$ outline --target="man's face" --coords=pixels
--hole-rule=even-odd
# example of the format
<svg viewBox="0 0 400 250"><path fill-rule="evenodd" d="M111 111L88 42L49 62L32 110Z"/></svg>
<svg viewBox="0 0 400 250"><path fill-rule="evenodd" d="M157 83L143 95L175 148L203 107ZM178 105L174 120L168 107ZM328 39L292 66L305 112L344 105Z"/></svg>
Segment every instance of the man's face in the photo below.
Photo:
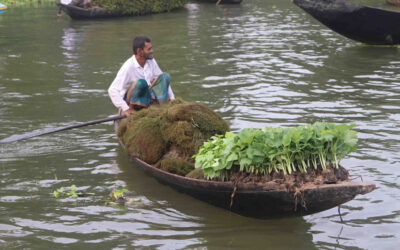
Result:
<svg viewBox="0 0 400 250"><path fill-rule="evenodd" d="M145 42L145 45L142 51L143 52L143 56L146 60L149 59L153 59L153 53L154 53L153 51L152 44L147 42Z"/></svg>

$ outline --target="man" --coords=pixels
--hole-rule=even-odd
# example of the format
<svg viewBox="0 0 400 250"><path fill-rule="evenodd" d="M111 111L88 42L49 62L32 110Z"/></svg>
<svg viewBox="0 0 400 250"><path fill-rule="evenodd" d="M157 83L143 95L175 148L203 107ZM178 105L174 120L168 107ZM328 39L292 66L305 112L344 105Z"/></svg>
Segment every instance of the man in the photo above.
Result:
<svg viewBox="0 0 400 250"><path fill-rule="evenodd" d="M153 57L153 50L151 42L149 38L140 36L133 39L133 51L134 55L126 61L120 69L116 77L110 86L108 90L109 95L113 104L119 109L121 113L127 116L134 110L146 107L153 103L161 103L167 100L171 100L175 99L174 95L170 86L169 87L170 77L168 73L163 73L159 67L156 61Z"/></svg>
<svg viewBox="0 0 400 250"><path fill-rule="evenodd" d="M72 0L70 4L70 5L75 6L82 8L86 8L85 9L93 7L91 5L91 0Z"/></svg>
<svg viewBox="0 0 400 250"><path fill-rule="evenodd" d="M69 5L70 4L72 0L60 0L60 3L65 5ZM58 9L57 16L61 17L59 16L61 16L61 11L62 9L60 5Z"/></svg>
<svg viewBox="0 0 400 250"><path fill-rule="evenodd" d="M97 6L92 6L91 4L91 0L60 0L60 3L66 5L74 6L86 9L93 8L91 7L97 8ZM60 5L58 11L57 16L61 17L61 7Z"/></svg>

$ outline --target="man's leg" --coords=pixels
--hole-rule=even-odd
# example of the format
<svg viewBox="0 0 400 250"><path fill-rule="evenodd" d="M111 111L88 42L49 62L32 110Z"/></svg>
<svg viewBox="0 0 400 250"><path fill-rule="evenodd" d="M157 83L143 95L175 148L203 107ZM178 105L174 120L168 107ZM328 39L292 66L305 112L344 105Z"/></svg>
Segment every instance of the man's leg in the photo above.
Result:
<svg viewBox="0 0 400 250"><path fill-rule="evenodd" d="M124 98L124 99L130 107L131 108L136 110L147 107L150 105L150 92L148 86L147 81L143 79L140 79L136 82L132 83L131 87L128 90Z"/></svg>
<svg viewBox="0 0 400 250"><path fill-rule="evenodd" d="M170 79L171 79L170 75L166 72L164 72L154 80L151 87L152 93L154 95L156 104L157 103L162 103L168 100L168 90L170 83Z"/></svg>

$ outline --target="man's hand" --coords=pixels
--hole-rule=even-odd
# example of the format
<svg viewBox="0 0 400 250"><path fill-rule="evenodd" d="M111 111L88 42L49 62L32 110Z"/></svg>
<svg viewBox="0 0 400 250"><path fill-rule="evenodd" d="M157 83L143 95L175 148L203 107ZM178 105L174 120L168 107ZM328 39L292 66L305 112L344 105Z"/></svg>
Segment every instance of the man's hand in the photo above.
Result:
<svg viewBox="0 0 400 250"><path fill-rule="evenodd" d="M129 109L124 111L121 113L127 117L129 116L132 111L133 110Z"/></svg>

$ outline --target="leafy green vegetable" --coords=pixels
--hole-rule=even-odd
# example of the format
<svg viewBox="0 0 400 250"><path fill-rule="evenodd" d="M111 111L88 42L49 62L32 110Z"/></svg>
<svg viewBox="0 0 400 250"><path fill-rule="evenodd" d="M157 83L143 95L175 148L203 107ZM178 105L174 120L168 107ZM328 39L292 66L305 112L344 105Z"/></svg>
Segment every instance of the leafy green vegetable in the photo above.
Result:
<svg viewBox="0 0 400 250"><path fill-rule="evenodd" d="M256 129L245 129L236 134L228 131L225 136L217 135L212 137L209 141L205 142L194 157L196 161L195 168L202 168L204 173L209 179L218 178L223 180L228 179L232 172L238 171L263 175L281 171L285 174L290 174L294 171L306 172L308 168L312 167L316 170L319 166L325 170L329 164L338 169L340 160L348 154L356 151L357 135L356 131L352 130L356 125L335 124L324 122L317 122L311 125L301 126L290 128L278 128L266 127L262 130Z"/></svg>

